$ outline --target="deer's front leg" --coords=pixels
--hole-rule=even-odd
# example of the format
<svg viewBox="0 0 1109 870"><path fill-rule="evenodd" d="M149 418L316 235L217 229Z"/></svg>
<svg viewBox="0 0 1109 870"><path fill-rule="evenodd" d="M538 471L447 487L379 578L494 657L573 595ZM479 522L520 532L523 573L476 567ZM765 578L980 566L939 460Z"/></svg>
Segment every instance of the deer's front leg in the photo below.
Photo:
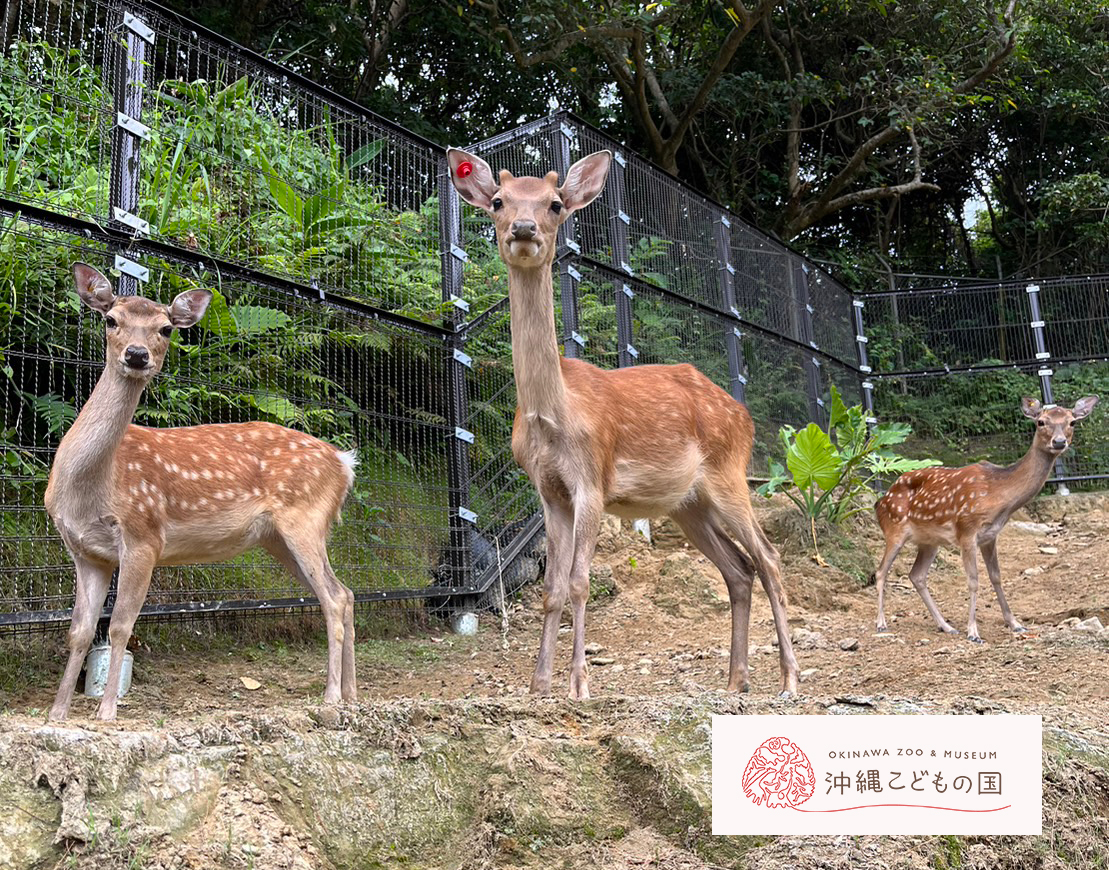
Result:
<svg viewBox="0 0 1109 870"><path fill-rule="evenodd" d="M573 650L571 666L569 696L573 700L585 700L589 698L585 652L585 610L589 595L590 582L589 577L591 563L595 552L603 509L600 504L600 499L594 499L578 505L575 515L573 560L569 578L569 590L573 619Z"/></svg>
<svg viewBox="0 0 1109 870"><path fill-rule="evenodd" d="M109 628L111 655L107 683L97 716L100 720L113 720L116 715L119 681L125 652L136 621L147 594L153 570L157 563L159 552L149 544L128 544L125 539L120 566L117 597L112 612Z"/></svg>
<svg viewBox="0 0 1109 870"><path fill-rule="evenodd" d="M996 540L982 541L980 547L989 577L999 603L1003 617L1010 630L1016 633L1024 632L1025 628L1014 618L1001 586L1001 574L996 549Z"/></svg>
<svg viewBox="0 0 1109 870"><path fill-rule="evenodd" d="M550 695L554 656L561 616L568 594L569 575L573 558L573 515L567 506L543 500L545 530L547 537L547 557L543 585L543 609L544 619L536 668L530 686L531 693L537 695Z"/></svg>
<svg viewBox="0 0 1109 870"><path fill-rule="evenodd" d="M77 679L90 646L109 589L112 572L110 567L88 561L80 556L74 556L76 571L75 597L68 639L69 659L53 705L49 713L50 720L62 720L67 717Z"/></svg>

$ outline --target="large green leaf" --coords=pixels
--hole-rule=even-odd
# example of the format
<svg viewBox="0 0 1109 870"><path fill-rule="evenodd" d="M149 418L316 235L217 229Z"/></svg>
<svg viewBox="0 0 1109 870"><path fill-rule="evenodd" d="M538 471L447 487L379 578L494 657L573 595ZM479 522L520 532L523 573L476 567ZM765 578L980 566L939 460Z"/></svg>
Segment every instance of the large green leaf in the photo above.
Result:
<svg viewBox="0 0 1109 870"><path fill-rule="evenodd" d="M341 216L325 218L317 221L305 230L305 241L309 244L319 241L321 236L336 229L363 226L371 224L373 219L354 215Z"/></svg>
<svg viewBox="0 0 1109 870"><path fill-rule="evenodd" d="M199 325L217 335L233 335L237 333L237 327L236 322L228 307L224 296L218 290L213 290L211 299L203 318L199 321Z"/></svg>
<svg viewBox="0 0 1109 870"><path fill-rule="evenodd" d="M279 208L296 222L298 226L303 226L304 202L292 187L287 182L280 178L260 147L255 145L255 153L264 169L269 189Z"/></svg>
<svg viewBox="0 0 1109 870"><path fill-rule="evenodd" d="M303 227L307 236L314 224L332 214L341 203L345 192L346 185L345 181L340 181L305 200L303 215Z"/></svg>
<svg viewBox="0 0 1109 870"><path fill-rule="evenodd" d="M756 491L759 495L769 498L779 491L779 489L787 487L791 481L790 477L786 473L786 469L779 463L775 461L770 461L770 479L758 487Z"/></svg>
<svg viewBox="0 0 1109 870"><path fill-rule="evenodd" d="M257 393L252 396L252 402L258 409L284 423L295 422L301 418L302 413L298 406L286 398L267 394Z"/></svg>
<svg viewBox="0 0 1109 870"><path fill-rule="evenodd" d="M347 164L349 169L355 169L373 160L381 151L385 144L385 140L376 140L360 148L355 151L349 156Z"/></svg>
<svg viewBox="0 0 1109 870"><path fill-rule="evenodd" d="M826 433L814 423L810 423L806 428L797 432L787 454L787 465L793 476L794 483L801 489L807 489L814 483L822 490L827 491L838 483L843 461Z"/></svg>
<svg viewBox="0 0 1109 870"><path fill-rule="evenodd" d="M230 312L241 335L253 335L281 329L288 325L292 319L288 314L277 309L263 306L245 305L238 305L230 307Z"/></svg>

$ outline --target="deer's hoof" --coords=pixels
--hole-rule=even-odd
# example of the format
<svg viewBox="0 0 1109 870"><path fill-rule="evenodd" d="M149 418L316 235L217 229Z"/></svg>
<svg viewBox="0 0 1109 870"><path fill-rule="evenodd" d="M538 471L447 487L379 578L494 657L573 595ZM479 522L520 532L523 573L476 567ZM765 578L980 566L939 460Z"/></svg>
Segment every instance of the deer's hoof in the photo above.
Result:
<svg viewBox="0 0 1109 870"><path fill-rule="evenodd" d="M968 635L968 640L973 643L980 644L984 643L983 639L977 635Z"/></svg>
<svg viewBox="0 0 1109 870"><path fill-rule="evenodd" d="M1011 631L1015 634L1020 634L1027 633L1028 629L1020 625L1013 627Z"/></svg>
<svg viewBox="0 0 1109 870"><path fill-rule="evenodd" d="M950 626L946 628L940 628L939 630L944 633L956 636L960 635L961 633L958 629Z"/></svg>

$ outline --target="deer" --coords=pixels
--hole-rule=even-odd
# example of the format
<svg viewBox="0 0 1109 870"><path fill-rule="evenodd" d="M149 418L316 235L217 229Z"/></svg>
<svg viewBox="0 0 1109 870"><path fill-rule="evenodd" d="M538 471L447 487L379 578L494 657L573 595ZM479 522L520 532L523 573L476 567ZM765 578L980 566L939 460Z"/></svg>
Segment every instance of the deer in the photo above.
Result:
<svg viewBox="0 0 1109 870"><path fill-rule="evenodd" d="M1080 399L1072 409L1042 403L1026 396L1021 403L1022 414L1036 423L1032 444L1023 458L1007 468L985 461L957 468L933 467L911 471L900 476L874 507L885 542L885 551L876 573L877 597L877 632L888 631L884 608L884 584L901 547L912 541L917 547L917 556L908 576L940 632L956 635L960 633L944 619L927 588L927 575L941 545L959 547L969 588L968 641L981 644L976 618L978 575L976 550L980 550L1006 625L1015 635L1026 631L1012 613L1002 588L995 541L1013 513L1030 501L1044 486L1056 461L1071 445L1074 423L1088 417L1099 399L1092 396Z"/></svg>
<svg viewBox="0 0 1109 870"><path fill-rule="evenodd" d="M589 698L585 645L585 609L589 593L589 573L604 512L628 519L671 516L693 544L721 570L730 597L731 631L728 690L749 691L748 637L753 579L757 572L770 602L779 648L782 692L797 693L798 669L789 634L779 555L754 517L746 478L755 429L747 408L689 364L636 366L608 371L561 354L555 325L552 274L559 225L602 193L613 155L607 149L582 158L569 168L560 187L557 171L539 177L515 177L504 168L496 176L483 158L452 147L447 154L451 181L462 200L484 211L494 224L499 254L507 267L512 360L517 399L511 442L513 455L539 493L547 538L547 559L542 598L543 621L538 657L529 690L534 695L550 695L558 629L567 599L572 612L573 644L568 696L575 701Z"/></svg>
<svg viewBox="0 0 1109 870"><path fill-rule="evenodd" d="M190 328L202 318L213 295L206 289L182 291L168 306L140 296L116 296L108 279L93 267L78 261L72 269L77 294L85 305L102 315L106 336L106 364L93 390L56 450L45 494L45 506L75 565L75 597L68 637L69 657L49 718L66 719L76 683L102 611L114 570L119 569L116 598L109 621L110 666L97 717L107 721L116 717L119 679L125 651L157 566L223 561L255 547L265 548L317 597L327 626L328 654L325 705L356 699L353 615L354 593L337 579L328 560L326 540L354 480L356 456L301 432L267 422L229 423L153 429L131 423L143 390L161 370L174 330Z"/></svg>

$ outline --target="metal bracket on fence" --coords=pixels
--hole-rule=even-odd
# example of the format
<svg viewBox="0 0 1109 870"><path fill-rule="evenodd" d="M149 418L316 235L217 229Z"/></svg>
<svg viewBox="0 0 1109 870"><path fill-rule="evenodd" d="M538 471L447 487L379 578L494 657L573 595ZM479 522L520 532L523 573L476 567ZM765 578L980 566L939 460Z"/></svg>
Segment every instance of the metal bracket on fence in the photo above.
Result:
<svg viewBox="0 0 1109 870"><path fill-rule="evenodd" d="M1051 377L1054 373L1053 369L1047 368L1042 368L1037 371L1037 376L1042 377Z"/></svg>
<svg viewBox="0 0 1109 870"><path fill-rule="evenodd" d="M117 253L114 258L114 268L121 273L129 276L140 282L145 283L149 281L149 269L146 267Z"/></svg>
<svg viewBox="0 0 1109 870"><path fill-rule="evenodd" d="M855 340L859 343L864 344L868 344L868 337L861 335L856 335Z"/></svg>
<svg viewBox="0 0 1109 870"><path fill-rule="evenodd" d="M568 265L566 270L568 275L574 280L580 282L582 277L582 273L572 265Z"/></svg>
<svg viewBox="0 0 1109 870"><path fill-rule="evenodd" d="M815 368L819 368L822 366L822 362L816 357L812 357L811 360L812 363ZM819 402L819 398L817 401Z"/></svg>
<svg viewBox="0 0 1109 870"><path fill-rule="evenodd" d="M725 268L731 276L736 276L736 271L734 265L729 262L725 264Z"/></svg>
<svg viewBox="0 0 1109 870"><path fill-rule="evenodd" d="M617 218L626 225L630 225L631 221L630 216L621 210L617 212Z"/></svg>
<svg viewBox="0 0 1109 870"><path fill-rule="evenodd" d="M748 380L746 376L741 373L735 376L735 379L739 382L744 385L748 385Z"/></svg>
<svg viewBox="0 0 1109 870"><path fill-rule="evenodd" d="M737 327L733 327L732 332L735 338L740 339L743 337L743 332Z"/></svg>
<svg viewBox="0 0 1109 870"><path fill-rule="evenodd" d="M463 311L468 313L471 307L469 302L466 301L460 297L452 293L450 296L450 301L453 306Z"/></svg>
<svg viewBox="0 0 1109 870"><path fill-rule="evenodd" d="M638 350L632 345L628 344L626 348L627 353L634 358L638 358L639 354Z"/></svg>
<svg viewBox="0 0 1109 870"><path fill-rule="evenodd" d="M580 255L582 251L581 247L574 239L568 239L565 241L565 245L568 249L576 254Z"/></svg>
<svg viewBox="0 0 1109 870"><path fill-rule="evenodd" d="M872 373L872 367L868 365L860 365L859 368L860 372L868 374Z"/></svg>
<svg viewBox="0 0 1109 870"><path fill-rule="evenodd" d="M449 250L451 255L461 262L468 262L469 257L466 251L456 244L451 243Z"/></svg>
<svg viewBox="0 0 1109 870"><path fill-rule="evenodd" d="M622 167L626 167L627 163L626 159L620 151L616 151L613 157L614 161Z"/></svg>
<svg viewBox="0 0 1109 870"><path fill-rule="evenodd" d="M453 359L460 363L468 368L472 368L472 357L456 347L452 351Z"/></svg>
<svg viewBox="0 0 1109 870"><path fill-rule="evenodd" d="M732 305L730 308L730 312L738 319L742 319L741 314L736 306Z"/></svg>
<svg viewBox="0 0 1109 870"><path fill-rule="evenodd" d="M117 126L123 129L127 132L146 141L150 140L150 127L135 119L123 112L117 110Z"/></svg>
<svg viewBox="0 0 1109 870"><path fill-rule="evenodd" d="M851 302L855 308L861 309L865 307L865 303L863 300L855 299Z"/></svg>
<svg viewBox="0 0 1109 870"><path fill-rule="evenodd" d="M1030 322L1030 327L1034 329L1038 328L1042 328L1046 325L1044 320L1035 320Z"/></svg>
<svg viewBox="0 0 1109 870"><path fill-rule="evenodd" d="M630 276L634 277L635 273L632 267L626 262L621 262L620 267L624 272Z"/></svg>
<svg viewBox="0 0 1109 870"><path fill-rule="evenodd" d="M564 122L560 122L559 130L564 137L568 140L572 140L574 136L574 130L565 123Z"/></svg>
<svg viewBox="0 0 1109 870"><path fill-rule="evenodd" d="M1037 352L1034 357L1038 360L1045 359L1050 359L1052 355L1050 352L1045 351L1041 352Z"/></svg>
<svg viewBox="0 0 1109 870"><path fill-rule="evenodd" d="M137 36L152 46L154 45L155 32L140 19L128 12L124 12L123 19L124 26L130 30Z"/></svg>
<svg viewBox="0 0 1109 870"><path fill-rule="evenodd" d="M635 293L633 289L627 284L623 284L621 290L624 295L629 299L635 299Z"/></svg>
<svg viewBox="0 0 1109 870"><path fill-rule="evenodd" d="M476 525L478 517L477 513L467 508L460 506L458 509L458 516L463 519Z"/></svg>
<svg viewBox="0 0 1109 870"><path fill-rule="evenodd" d="M1026 287L1026 293L1029 294L1038 293L1040 289L1039 285L1031 284Z"/></svg>
<svg viewBox="0 0 1109 870"><path fill-rule="evenodd" d="M150 226L149 222L117 206L113 206L112 210L114 219L119 222L129 227L138 234L146 235L150 235Z"/></svg>
<svg viewBox="0 0 1109 870"><path fill-rule="evenodd" d="M459 440L464 441L471 444L475 443L475 434L463 428L456 426L454 430L454 437Z"/></svg>
<svg viewBox="0 0 1109 870"><path fill-rule="evenodd" d="M582 335L575 331L573 331L570 337L572 341L581 347L585 347L586 343L586 339Z"/></svg>
<svg viewBox="0 0 1109 870"><path fill-rule="evenodd" d="M727 215L721 213L720 218L720 223L726 228L731 228L731 222Z"/></svg>

